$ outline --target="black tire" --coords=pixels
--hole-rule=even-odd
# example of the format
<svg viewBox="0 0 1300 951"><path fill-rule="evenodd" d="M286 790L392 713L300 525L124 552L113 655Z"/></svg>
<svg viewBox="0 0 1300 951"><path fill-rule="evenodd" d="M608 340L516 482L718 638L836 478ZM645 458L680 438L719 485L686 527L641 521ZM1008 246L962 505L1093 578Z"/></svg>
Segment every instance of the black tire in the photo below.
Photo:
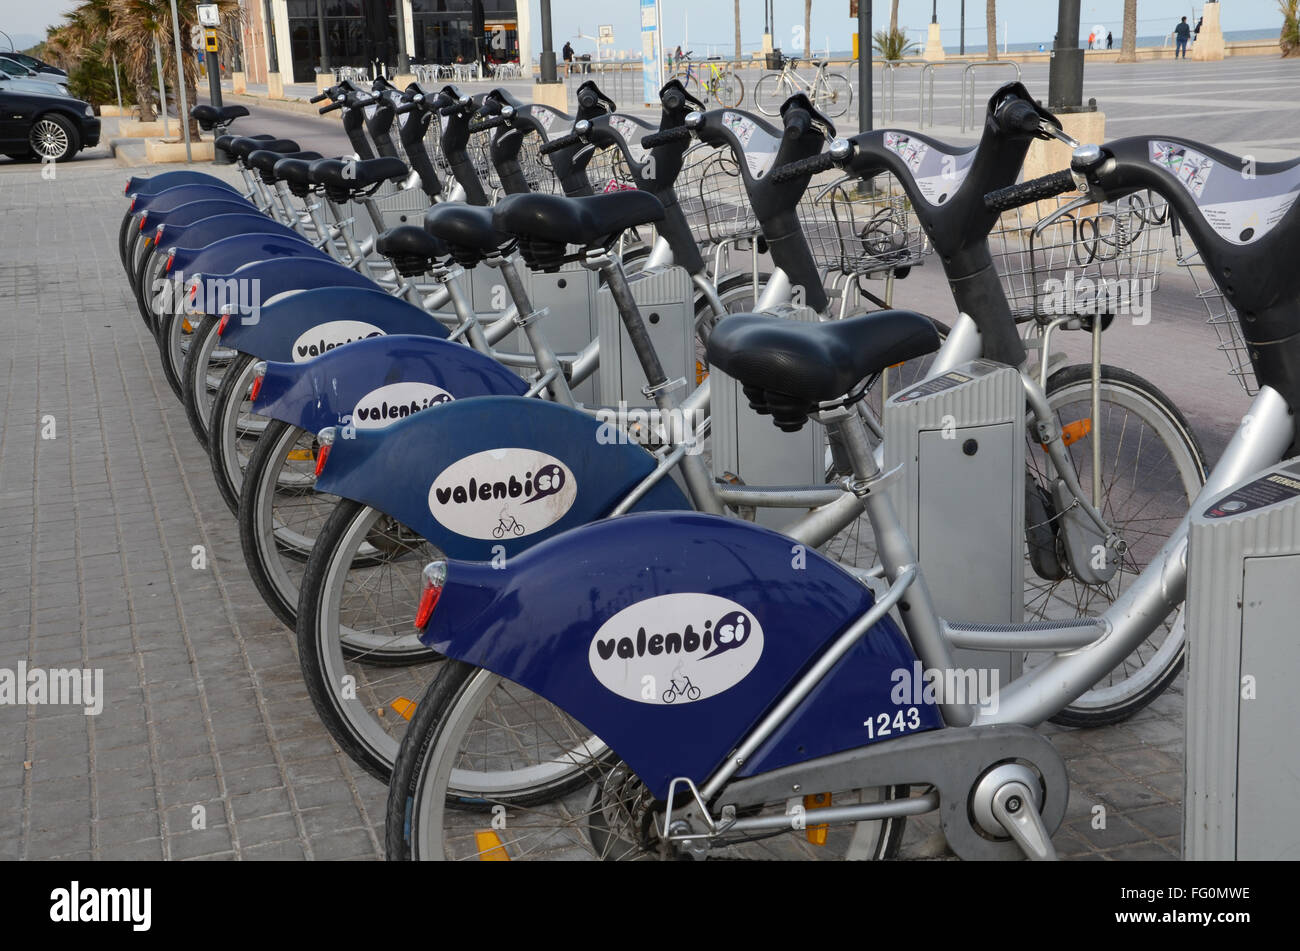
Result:
<svg viewBox="0 0 1300 951"><path fill-rule="evenodd" d="M243 469L237 457L241 450L255 443L265 427L263 416L256 426L240 425L239 418L240 411L247 398L251 379L252 368L257 361L252 355L240 353L231 364L214 399L208 420L208 454L215 481L222 497L233 514L238 515L242 484Z"/></svg>
<svg viewBox="0 0 1300 951"><path fill-rule="evenodd" d="M183 335L187 333L184 329L187 320L191 328L188 334L191 341L197 329L195 322L199 320L197 315L191 316L176 312L175 306L161 309L157 316L158 324L154 330L164 376L178 400L184 402L183 380L185 353L184 345L180 347L179 353L172 352L172 331Z"/></svg>
<svg viewBox="0 0 1300 951"><path fill-rule="evenodd" d="M419 777L419 768L436 727L446 708L461 692L479 668L461 661L446 660L420 700L402 742L390 778L385 827L385 852L388 861L409 861L413 858L406 838L407 824L407 806ZM587 778L580 774L549 788L510 798L511 804L522 807L548 801L580 786ZM457 797L448 801L463 809L487 811L491 806L482 800Z"/></svg>
<svg viewBox="0 0 1300 951"><path fill-rule="evenodd" d="M119 230L118 240L119 254L124 269L130 277L127 263L126 248L129 235L129 229L134 226L135 218L133 212L129 210L124 215Z"/></svg>
<svg viewBox="0 0 1300 951"><path fill-rule="evenodd" d="M182 374L182 394L188 422L195 436L206 450L208 441L208 415L210 411L209 374L224 372L224 367L209 367L209 354L215 347L219 318L207 314L192 335Z"/></svg>
<svg viewBox="0 0 1300 951"><path fill-rule="evenodd" d="M277 580L278 571L269 563L270 559L283 558L305 566L310 554L310 548L289 544L286 530L276 531L274 525L263 525L263 515L274 516L266 511L269 501L262 496L269 491L274 497L279 491L279 469L282 458L305 431L280 420L271 420L253 452L246 470L244 486L241 492L238 519L242 549L249 574L266 604L277 617L291 629L296 629L298 601L302 585L293 578ZM338 499L303 486L304 494L318 497L321 501Z"/></svg>
<svg viewBox="0 0 1300 951"><path fill-rule="evenodd" d="M364 717L359 717L362 726L353 726L330 684L332 675L320 644L321 636L333 636L331 632L317 632L330 624L328 617L335 607L324 603L331 594L329 587L331 572L336 570L348 539L374 510L359 502L342 498L322 529L308 561L298 607L297 639L300 664L307 689L317 713L335 741L357 764L382 782L388 782L399 745L390 739L364 735L367 728L374 729ZM441 661L441 656L427 647L389 653L371 650L364 654L363 661L370 668L418 667ZM344 661L356 658L356 651L348 648L344 639L339 637ZM359 693L353 693L358 709L350 711L355 715L366 706ZM409 605L412 618L418 601L416 594ZM391 753L385 754L384 746L391 746Z"/></svg>
<svg viewBox="0 0 1300 951"><path fill-rule="evenodd" d="M135 263L131 281L138 308L141 318L152 334L157 335L157 315L154 309L154 302L153 284L156 279L153 274L160 273L159 260L151 241L149 247L141 253L136 253L133 259Z"/></svg>
<svg viewBox="0 0 1300 951"><path fill-rule="evenodd" d="M28 141L32 153L40 159L61 162L69 160L75 156L81 147L80 137L76 128L68 119L56 113L46 113L35 118L28 134Z"/></svg>
<svg viewBox="0 0 1300 951"><path fill-rule="evenodd" d="M1130 694L1112 702L1088 702L1091 691L1050 718L1052 722L1071 727L1099 727L1123 721L1147 706L1175 680L1183 667L1185 655L1185 635L1179 635L1182 642L1171 640L1168 649L1163 645L1154 649L1149 660L1142 660L1141 652L1160 632L1156 631L1120 665L1127 673L1129 660L1137 656L1137 685ZM1135 374L1117 367L1102 365L1101 382L1117 395L1126 393L1151 405L1176 437L1187 454L1186 464L1195 466L1202 484L1208 469L1205 454L1194 432L1177 406L1155 385ZM1091 381L1091 366L1075 365L1061 368L1049 378L1047 390L1049 401L1067 388L1083 386ZM1181 621L1176 619L1165 636L1174 639ZM1155 519L1154 506L1148 504L1143 510L1144 518ZM1033 568L1026 567L1027 579ZM1167 519L1174 523L1173 513Z"/></svg>

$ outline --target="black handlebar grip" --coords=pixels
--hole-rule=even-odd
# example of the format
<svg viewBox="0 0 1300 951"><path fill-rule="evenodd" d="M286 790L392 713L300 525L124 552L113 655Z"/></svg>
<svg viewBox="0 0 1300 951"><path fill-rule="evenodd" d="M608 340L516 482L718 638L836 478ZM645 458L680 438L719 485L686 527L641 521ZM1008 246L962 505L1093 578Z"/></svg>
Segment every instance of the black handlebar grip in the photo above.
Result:
<svg viewBox="0 0 1300 951"><path fill-rule="evenodd" d="M315 104L331 97L329 91L325 91L311 98L308 102Z"/></svg>
<svg viewBox="0 0 1300 951"><path fill-rule="evenodd" d="M1040 116L1033 104L1022 99L1012 99L1005 102L998 110L995 118L1002 130L1007 133L1020 132L1035 132L1039 129Z"/></svg>
<svg viewBox="0 0 1300 951"><path fill-rule="evenodd" d="M330 105L320 108L318 113L323 114L342 108L345 104L342 100L331 103Z"/></svg>
<svg viewBox="0 0 1300 951"><path fill-rule="evenodd" d="M643 137L640 144L644 148L653 148L663 145L689 140L692 134L690 129L684 126L680 126L649 134Z"/></svg>
<svg viewBox="0 0 1300 951"><path fill-rule="evenodd" d="M396 115L402 115L413 111L419 107L420 103L413 101L408 101L398 106L394 111Z"/></svg>
<svg viewBox="0 0 1300 951"><path fill-rule="evenodd" d="M548 154L583 142L583 138L576 133L572 133L552 140L550 140L538 148L539 154Z"/></svg>
<svg viewBox="0 0 1300 951"><path fill-rule="evenodd" d="M507 123L508 119L504 116L495 116L490 118L470 123L467 131L472 134L489 130L498 127Z"/></svg>
<svg viewBox="0 0 1300 951"><path fill-rule="evenodd" d="M1070 171L1060 171L1046 176L994 191L985 195L985 205L988 210L998 212L1010 210L1036 201L1053 197L1075 189L1077 185Z"/></svg>
<svg viewBox="0 0 1300 951"><path fill-rule="evenodd" d="M770 179L773 183L779 184L795 178L818 173L833 168L837 164L830 152L823 152L814 156L781 166L772 172Z"/></svg>

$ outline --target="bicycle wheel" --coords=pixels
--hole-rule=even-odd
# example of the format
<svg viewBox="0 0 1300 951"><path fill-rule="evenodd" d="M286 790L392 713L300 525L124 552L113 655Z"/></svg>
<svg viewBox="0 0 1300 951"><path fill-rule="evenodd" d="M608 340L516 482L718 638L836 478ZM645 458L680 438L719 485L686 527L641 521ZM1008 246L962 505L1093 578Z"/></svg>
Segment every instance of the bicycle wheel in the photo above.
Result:
<svg viewBox="0 0 1300 951"><path fill-rule="evenodd" d="M755 105L762 114L769 116L777 116L781 106L790 93L789 84L785 83L781 74L773 73L761 77L755 85L754 92Z"/></svg>
<svg viewBox="0 0 1300 951"><path fill-rule="evenodd" d="M207 315L191 335L191 341L186 353L182 376L182 387L187 419L196 437L206 450L208 442L208 424L213 398L220 385L226 369L236 356L235 351L221 347L218 332L219 317Z"/></svg>
<svg viewBox="0 0 1300 951"><path fill-rule="evenodd" d="M253 413L250 392L255 378L256 358L241 352L232 362L214 399L209 418L209 436L208 451L214 477L221 495L233 514L238 513L245 468L253 450L267 425L267 419Z"/></svg>
<svg viewBox="0 0 1300 951"><path fill-rule="evenodd" d="M416 533L373 508L351 500L340 500L320 533L306 567L298 609L297 641L303 676L316 711L339 746L365 771L387 783L408 718L436 671L441 656L421 644L410 625L420 598L423 567L441 554Z"/></svg>
<svg viewBox="0 0 1300 951"><path fill-rule="evenodd" d="M717 76L713 84L713 97L722 106L728 108L738 108L744 98L744 83L734 72L726 71Z"/></svg>
<svg viewBox="0 0 1300 951"><path fill-rule="evenodd" d="M316 540L338 501L337 497L315 491L314 468L318 446L314 434L279 420L271 420L248 461L238 514L241 544L250 576L271 611L290 628L296 627L298 605L306 564Z"/></svg>
<svg viewBox="0 0 1300 951"><path fill-rule="evenodd" d="M1041 494L1052 531L1046 537L1026 514L1026 531L1035 542L1026 542L1025 621L1095 616L1103 612L1124 592L1177 527L1204 482L1207 466L1200 443L1177 407L1154 385L1129 371L1102 365L1100 426L1091 417L1091 367L1086 365L1064 367L1049 378L1047 395L1059 426L1083 435L1067 449L1086 493L1092 484L1092 445L1100 428L1102 444L1102 494L1098 508L1129 546L1114 577L1106 585L1086 585L1071 575L1053 524L1060 516ZM1100 726L1124 720L1150 703L1176 678L1183 664L1185 641L1183 610L1181 606L1170 613L1141 645L1105 678L1051 719L1063 725L1082 727ZM1031 439L1026 453L1029 476L1037 486L1048 486L1055 473L1045 453ZM1061 570L1043 578L1041 553L1029 545L1055 541L1055 559ZM1026 671L1043 663L1052 655L1026 654Z"/></svg>
<svg viewBox="0 0 1300 951"><path fill-rule="evenodd" d="M385 826L388 858L414 860L506 858L513 860L651 860L677 857L674 849L657 838L663 820L662 807L634 774L570 717L524 690L531 707L503 703L503 696L522 689L485 670L455 661L446 663L435 696L432 690L416 713L419 723L407 734L391 785ZM814 844L804 831L763 832L753 837L736 836L715 845L711 856L734 859L844 858L881 859L896 855L906 820L900 818L828 827L824 844ZM843 791L831 797L836 805L906 798L907 786ZM757 814L786 813L785 799L764 806ZM503 706L513 711L508 730L498 723ZM496 784L497 790L475 788Z"/></svg>
<svg viewBox="0 0 1300 951"><path fill-rule="evenodd" d="M158 312L157 340L164 377L179 400L184 401L183 385L185 358L195 331L195 323L200 321L197 315L191 317L183 313L177 313L176 307L159 307Z"/></svg>
<svg viewBox="0 0 1300 951"><path fill-rule="evenodd" d="M816 84L812 98L815 107L830 119L844 115L852 101L852 88L847 78L840 74L825 72L820 83Z"/></svg>

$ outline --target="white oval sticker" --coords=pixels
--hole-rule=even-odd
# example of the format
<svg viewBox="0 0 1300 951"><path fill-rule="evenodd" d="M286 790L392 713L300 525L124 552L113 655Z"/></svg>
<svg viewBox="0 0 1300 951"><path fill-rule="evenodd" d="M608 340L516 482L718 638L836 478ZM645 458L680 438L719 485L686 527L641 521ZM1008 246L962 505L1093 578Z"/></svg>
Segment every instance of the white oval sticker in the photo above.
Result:
<svg viewBox="0 0 1300 951"><path fill-rule="evenodd" d="M438 522L462 536L480 539L502 539L523 537L541 531L557 522L568 512L576 498L577 486L572 472L560 460L539 451L522 448L503 448L483 451L460 459L446 468L434 480L428 492L428 507Z"/></svg>
<svg viewBox="0 0 1300 951"><path fill-rule="evenodd" d="M358 429L382 429L395 421L427 408L451 401L455 398L446 390L433 384L418 382L398 382L375 389L360 399L352 412L352 424Z"/></svg>
<svg viewBox="0 0 1300 951"><path fill-rule="evenodd" d="M292 355L293 363L305 362L339 346L355 341L384 335L384 331L368 323L354 320L335 320L316 326L303 333L293 344Z"/></svg>
<svg viewBox="0 0 1300 951"><path fill-rule="evenodd" d="M623 609L603 624L589 646L589 665L596 678L608 689L624 699L659 705L679 705L713 697L740 683L754 669L763 651L763 631L756 618L741 605L725 598L701 593L680 593L652 597Z"/></svg>

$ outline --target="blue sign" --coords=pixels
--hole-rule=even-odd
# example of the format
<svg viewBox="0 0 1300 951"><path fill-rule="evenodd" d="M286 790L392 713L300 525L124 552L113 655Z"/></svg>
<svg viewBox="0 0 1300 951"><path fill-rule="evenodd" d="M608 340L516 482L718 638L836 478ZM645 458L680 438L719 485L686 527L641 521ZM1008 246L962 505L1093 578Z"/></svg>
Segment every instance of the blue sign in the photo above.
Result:
<svg viewBox="0 0 1300 951"><path fill-rule="evenodd" d="M643 102L647 105L657 104L659 90L663 84L662 71L662 55L660 32L659 0L640 0L643 79Z"/></svg>

